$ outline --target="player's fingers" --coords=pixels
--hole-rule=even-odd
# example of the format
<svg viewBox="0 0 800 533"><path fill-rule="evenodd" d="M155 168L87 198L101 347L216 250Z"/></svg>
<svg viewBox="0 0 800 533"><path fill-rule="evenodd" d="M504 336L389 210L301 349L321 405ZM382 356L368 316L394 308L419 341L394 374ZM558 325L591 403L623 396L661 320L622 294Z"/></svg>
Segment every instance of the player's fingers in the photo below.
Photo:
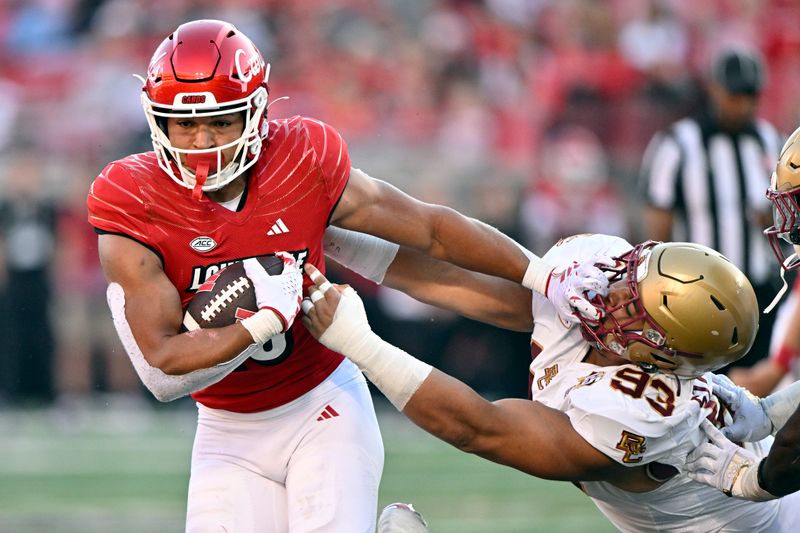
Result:
<svg viewBox="0 0 800 533"><path fill-rule="evenodd" d="M309 314L309 313L314 307L314 306L312 302L309 298L304 298L301 303L301 306L304 314Z"/></svg>
<svg viewBox="0 0 800 533"><path fill-rule="evenodd" d="M721 375L712 375L713 391L718 394L725 394L726 397L733 398L741 391L741 388L730 380L727 376Z"/></svg>
<svg viewBox="0 0 800 533"><path fill-rule="evenodd" d="M613 258L608 256L596 256L591 260L595 265L599 265L607 267L614 267L617 265L617 261Z"/></svg>
<svg viewBox="0 0 800 533"><path fill-rule="evenodd" d="M293 255L284 251L276 252L275 255L283 260L285 266L296 266L296 260Z"/></svg>
<svg viewBox="0 0 800 533"><path fill-rule="evenodd" d="M318 286L319 286L328 280L324 276L313 264L309 263L305 265L305 270L308 275L313 282Z"/></svg>
<svg viewBox="0 0 800 533"><path fill-rule="evenodd" d="M325 293L333 286L331 282L327 280L326 280L318 286L318 290L322 293L324 294Z"/></svg>
<svg viewBox="0 0 800 533"><path fill-rule="evenodd" d="M703 419L700 427L701 429L713 444L721 447L727 440L723 434L707 419Z"/></svg>
<svg viewBox="0 0 800 533"><path fill-rule="evenodd" d="M574 288L576 291L583 292L594 292L602 294L606 291L608 285L607 280L604 284L600 279L587 277L580 280L575 283Z"/></svg>
<svg viewBox="0 0 800 533"><path fill-rule="evenodd" d="M571 306L577 310L581 315L591 320L596 320L600 318L600 311L584 297L577 292L571 291L571 294L568 295L568 299Z"/></svg>
<svg viewBox="0 0 800 533"><path fill-rule="evenodd" d="M315 288L312 288L309 292L309 297L312 304L314 304L320 300L324 299L324 296L322 292Z"/></svg>
<svg viewBox="0 0 800 533"><path fill-rule="evenodd" d="M712 374L712 381L715 387L725 388L731 390L735 390L739 387L726 375L722 374Z"/></svg>
<svg viewBox="0 0 800 533"><path fill-rule="evenodd" d="M729 440L739 442L746 441L749 436L747 433L743 435L739 424L734 423L730 426L723 427L720 432L723 436Z"/></svg>
<svg viewBox="0 0 800 533"><path fill-rule="evenodd" d="M738 396L736 392L722 387L717 387L713 387L713 392L722 402L735 410L738 406L737 398Z"/></svg>
<svg viewBox="0 0 800 533"><path fill-rule="evenodd" d="M572 309L568 306L563 306L559 311L559 315L563 321L568 325L574 325L579 323L581 321L572 313Z"/></svg>
<svg viewBox="0 0 800 533"><path fill-rule="evenodd" d="M268 274L261 263L255 258L251 257L243 260L242 263L245 271L245 275L252 280L260 277L268 276Z"/></svg>
<svg viewBox="0 0 800 533"><path fill-rule="evenodd" d="M713 460L708 453L710 445L701 445L701 446L692 451L686 458L685 466L687 470L696 471L704 470L709 471L713 468Z"/></svg>

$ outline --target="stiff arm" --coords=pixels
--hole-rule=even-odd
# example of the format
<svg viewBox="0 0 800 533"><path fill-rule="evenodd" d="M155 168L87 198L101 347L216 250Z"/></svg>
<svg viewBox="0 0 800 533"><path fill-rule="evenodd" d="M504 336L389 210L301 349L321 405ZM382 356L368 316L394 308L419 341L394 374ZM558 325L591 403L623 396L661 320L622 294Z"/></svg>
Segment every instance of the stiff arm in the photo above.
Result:
<svg viewBox="0 0 800 533"><path fill-rule="evenodd" d="M572 427L566 415L537 402L515 399L505 399L490 403L465 384L425 364L381 339L370 330L360 300L352 289L331 286L319 272L310 265L305 269L322 291L310 291L313 302L302 322L323 344L345 355L358 365L395 406L419 426L445 441L462 450L543 478L570 481L584 481L623 478L641 471L619 465L586 442Z"/></svg>

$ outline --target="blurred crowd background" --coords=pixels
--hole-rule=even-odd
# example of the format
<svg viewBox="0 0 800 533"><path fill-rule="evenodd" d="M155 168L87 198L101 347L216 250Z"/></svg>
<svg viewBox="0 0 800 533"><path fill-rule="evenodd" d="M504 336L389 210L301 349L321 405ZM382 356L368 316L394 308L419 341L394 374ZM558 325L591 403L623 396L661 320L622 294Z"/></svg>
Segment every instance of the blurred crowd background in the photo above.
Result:
<svg viewBox="0 0 800 533"><path fill-rule="evenodd" d="M656 130L705 104L701 83L713 55L725 46L741 45L759 49L766 63L767 80L758 111L786 136L800 121L800 3L789 0L294 0L6 0L0 2L0 277L0 400L15 404L67 404L104 398L141 401L146 396L115 338L105 302L105 282L97 261L96 237L86 221L85 198L90 183L108 161L150 148L147 126L139 103L140 81L155 46L181 22L202 17L228 19L254 40L271 66L269 116L309 115L334 125L349 142L354 165L424 200L446 204L494 225L541 255L561 236L587 231L617 234L634 241L643 238L637 177L646 145ZM466 381L486 395L526 395L529 335L504 333L443 313L338 271L339 279L354 283L366 298L376 331Z"/></svg>

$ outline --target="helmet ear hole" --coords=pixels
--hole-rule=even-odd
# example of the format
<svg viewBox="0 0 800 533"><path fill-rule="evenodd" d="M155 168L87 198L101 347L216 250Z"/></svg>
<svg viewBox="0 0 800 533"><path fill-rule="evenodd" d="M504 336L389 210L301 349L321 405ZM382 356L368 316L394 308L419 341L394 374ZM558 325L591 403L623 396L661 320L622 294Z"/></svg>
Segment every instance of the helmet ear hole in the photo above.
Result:
<svg viewBox="0 0 800 533"><path fill-rule="evenodd" d="M166 135L168 136L169 134L168 129L168 125L167 123L168 121L166 117L155 117L155 121L160 130Z"/></svg>
<svg viewBox="0 0 800 533"><path fill-rule="evenodd" d="M726 309L723 303L721 302L712 294L710 297L711 300L714 304L719 310L723 311Z"/></svg>
<svg viewBox="0 0 800 533"><path fill-rule="evenodd" d="M734 328L732 334L731 343L732 347L739 343L737 342L739 341L738 328Z"/></svg>

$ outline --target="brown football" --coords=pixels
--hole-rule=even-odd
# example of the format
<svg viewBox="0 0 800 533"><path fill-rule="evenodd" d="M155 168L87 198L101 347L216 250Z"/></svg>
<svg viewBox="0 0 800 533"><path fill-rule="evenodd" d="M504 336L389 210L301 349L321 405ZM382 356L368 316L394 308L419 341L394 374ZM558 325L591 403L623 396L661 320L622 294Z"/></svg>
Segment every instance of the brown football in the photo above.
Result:
<svg viewBox="0 0 800 533"><path fill-rule="evenodd" d="M229 265L207 279L199 288L187 307L184 315L183 326L185 330L193 330L199 328L212 328L228 326L255 313L257 309L255 294L252 282L247 277L241 261ZM274 255L264 255L256 258L270 275L280 274L283 270L283 259Z"/></svg>

